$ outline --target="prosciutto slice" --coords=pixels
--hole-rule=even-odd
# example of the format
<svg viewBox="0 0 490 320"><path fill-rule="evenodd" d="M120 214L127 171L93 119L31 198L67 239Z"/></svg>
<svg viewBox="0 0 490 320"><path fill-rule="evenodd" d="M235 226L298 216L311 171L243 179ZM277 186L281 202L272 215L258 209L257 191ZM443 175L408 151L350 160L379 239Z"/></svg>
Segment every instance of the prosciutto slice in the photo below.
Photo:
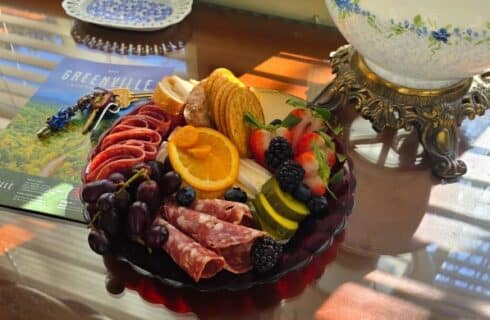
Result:
<svg viewBox="0 0 490 320"><path fill-rule="evenodd" d="M202 245L215 251L225 259L225 269L233 273L244 273L252 269L252 264L250 254L251 248L253 243L256 239L265 235L264 231L261 231L223 221L211 215L200 212L184 207L177 206L171 202L167 202L164 206L163 214L167 221L194 239Z"/></svg>
<svg viewBox="0 0 490 320"><path fill-rule="evenodd" d="M168 231L169 235L167 240L163 246L163 248L170 256L174 261L179 266L197 282L202 278L204 279L213 277L217 273L222 270L225 263L224 259L213 251L204 247L183 233L163 219L159 218L155 222L166 227Z"/></svg>
<svg viewBox="0 0 490 320"><path fill-rule="evenodd" d="M220 199L200 199L202 200L197 200L192 204L191 208L196 211L202 212L213 216L221 220L231 223L236 224L240 224L250 226L253 222L253 217L251 212L249 208L246 204L238 202L234 202Z"/></svg>

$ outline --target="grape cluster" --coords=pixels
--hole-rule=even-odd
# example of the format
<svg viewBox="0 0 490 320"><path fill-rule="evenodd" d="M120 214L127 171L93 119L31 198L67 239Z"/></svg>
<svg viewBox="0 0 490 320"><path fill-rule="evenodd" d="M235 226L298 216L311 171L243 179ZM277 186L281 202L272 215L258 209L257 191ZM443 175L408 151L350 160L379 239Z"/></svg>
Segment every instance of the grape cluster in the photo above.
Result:
<svg viewBox="0 0 490 320"><path fill-rule="evenodd" d="M178 191L182 182L179 174L173 170L169 163L162 163L155 160L135 165L127 175L120 173L114 173L107 178L87 183L82 187L81 198L85 205L84 216L91 230L88 239L90 247L97 253L103 255L109 252L114 244L123 237L129 237L151 249L160 248L168 237L168 231L165 227L152 224L164 198Z"/></svg>

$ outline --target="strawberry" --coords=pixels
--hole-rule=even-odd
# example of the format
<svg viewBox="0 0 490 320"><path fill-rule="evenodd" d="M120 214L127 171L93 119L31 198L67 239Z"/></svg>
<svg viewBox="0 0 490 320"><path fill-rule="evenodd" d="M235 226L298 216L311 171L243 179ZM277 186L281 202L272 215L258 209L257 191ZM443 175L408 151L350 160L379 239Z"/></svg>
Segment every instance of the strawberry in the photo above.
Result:
<svg viewBox="0 0 490 320"><path fill-rule="evenodd" d="M321 177L317 174L309 177L306 177L303 181L310 189L313 195L317 196L321 196L325 194L327 190L326 186Z"/></svg>
<svg viewBox="0 0 490 320"><path fill-rule="evenodd" d="M299 119L299 122L291 128L292 134L292 141L293 147L294 149L302 136L309 133L318 131L323 130L326 126L325 122L330 119L330 113L328 110L316 107L310 108L296 108L290 112L289 116Z"/></svg>
<svg viewBox="0 0 490 320"><path fill-rule="evenodd" d="M300 154L295 157L295 161L299 163L303 168L305 171L305 176L314 176L318 175L319 165L317 161L313 152L314 151L307 151L305 152Z"/></svg>
<svg viewBox="0 0 490 320"><path fill-rule="evenodd" d="M292 133L290 129L285 127L277 127L275 130L275 132L273 134L274 137L280 136L286 139L287 141L291 142L292 140Z"/></svg>
<svg viewBox="0 0 490 320"><path fill-rule="evenodd" d="M326 148L325 151L327 163L330 168L331 168L336 164L337 158L336 152L330 148Z"/></svg>
<svg viewBox="0 0 490 320"><path fill-rule="evenodd" d="M251 133L249 140L249 144L251 152L253 156L259 164L265 167L265 153L267 149L272 138L271 132L267 130L263 129L254 129Z"/></svg>
<svg viewBox="0 0 490 320"><path fill-rule="evenodd" d="M319 133L315 132L309 132L300 137L294 148L294 152L296 155L309 151L313 150L313 147L315 143L320 149L324 149L326 144L325 145L325 140Z"/></svg>
<svg viewBox="0 0 490 320"><path fill-rule="evenodd" d="M295 160L302 166L305 171L305 177L303 181L306 185L308 185L314 195L322 196L326 192L330 176L330 168L329 164L330 158L327 158L327 154L331 153L335 156L335 152L325 147L326 151L320 149L317 144L313 143L312 150L308 150L296 156Z"/></svg>
<svg viewBox="0 0 490 320"><path fill-rule="evenodd" d="M320 166L318 162L314 152L310 150L300 154L294 158L302 166L305 171L305 177L303 181L311 190L313 194L318 196L323 195L326 191L326 185L319 174Z"/></svg>
<svg viewBox="0 0 490 320"><path fill-rule="evenodd" d="M270 142L274 137L281 136L291 143L291 132L289 128L284 126L288 124L293 125L297 123L296 119L288 119L283 120L280 125L265 125L258 122L253 116L253 115L247 112L245 115L245 121L253 128L249 140L249 144L252 155L257 161L260 164L264 167L266 167L265 154L266 151L269 147ZM286 124L286 120L289 122Z"/></svg>
<svg viewBox="0 0 490 320"><path fill-rule="evenodd" d="M301 136L303 136L307 127L308 127L311 119L311 113L306 109L298 108L293 110L292 110L289 115L299 119L299 123L298 123L294 126L291 128L292 136L292 140L293 150Z"/></svg>

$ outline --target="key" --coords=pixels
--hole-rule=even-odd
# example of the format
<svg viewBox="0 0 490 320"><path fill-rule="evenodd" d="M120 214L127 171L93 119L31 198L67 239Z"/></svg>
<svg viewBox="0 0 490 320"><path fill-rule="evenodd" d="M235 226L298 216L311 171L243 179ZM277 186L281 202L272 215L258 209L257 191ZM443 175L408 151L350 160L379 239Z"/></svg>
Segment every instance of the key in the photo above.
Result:
<svg viewBox="0 0 490 320"><path fill-rule="evenodd" d="M99 94L95 95L93 100L91 102L90 109L91 111L87 120L82 130L82 134L85 134L89 132L96 118L98 112L105 107L115 99L114 94L110 91L105 90L97 88Z"/></svg>
<svg viewBox="0 0 490 320"><path fill-rule="evenodd" d="M132 102L142 99L151 97L154 92L144 92L134 93L130 91L126 88L116 88L110 90L114 95L113 102L110 102L101 112L94 126L93 126L92 130L96 130L99 125L103 119L106 113L108 112L112 114L117 114L121 110L129 107Z"/></svg>
<svg viewBox="0 0 490 320"><path fill-rule="evenodd" d="M138 100L151 97L153 94L153 92L142 92L134 93L129 90L130 89L124 88L116 88L111 90L115 97L115 103L122 109L128 108L130 104L135 101Z"/></svg>

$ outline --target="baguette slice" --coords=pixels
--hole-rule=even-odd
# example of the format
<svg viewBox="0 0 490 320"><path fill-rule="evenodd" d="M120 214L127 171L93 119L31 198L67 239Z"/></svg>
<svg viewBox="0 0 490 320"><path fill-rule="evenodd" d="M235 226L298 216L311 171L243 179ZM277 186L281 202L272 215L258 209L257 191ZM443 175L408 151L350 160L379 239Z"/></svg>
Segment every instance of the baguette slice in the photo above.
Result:
<svg viewBox="0 0 490 320"><path fill-rule="evenodd" d="M173 115L177 115L181 113L184 105L190 93L194 86L195 85L190 82L182 79L175 75L162 78L156 87L152 99L154 103L161 107L165 111Z"/></svg>

